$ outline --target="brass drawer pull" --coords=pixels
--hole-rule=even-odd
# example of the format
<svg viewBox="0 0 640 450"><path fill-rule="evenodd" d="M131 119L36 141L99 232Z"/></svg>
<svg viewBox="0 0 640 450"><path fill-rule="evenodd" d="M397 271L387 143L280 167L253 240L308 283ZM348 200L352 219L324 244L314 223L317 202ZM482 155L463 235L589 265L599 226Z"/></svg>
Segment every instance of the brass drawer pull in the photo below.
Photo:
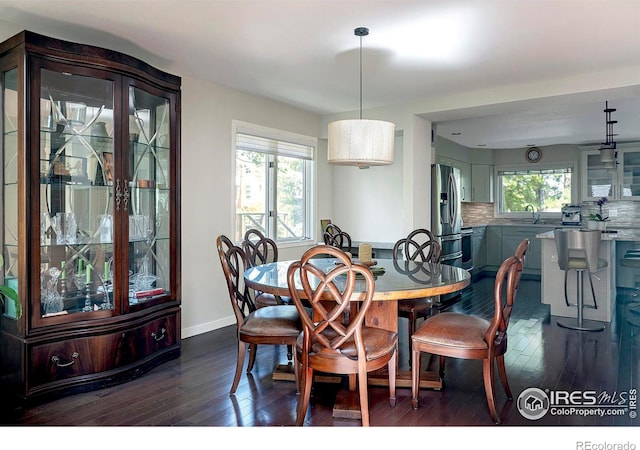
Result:
<svg viewBox="0 0 640 450"><path fill-rule="evenodd" d="M160 331L160 335L154 332L151 333L151 337L156 341L160 341L164 339L166 336L166 330L163 326Z"/></svg>
<svg viewBox="0 0 640 450"><path fill-rule="evenodd" d="M67 363L60 363L60 358L57 356L52 356L51 361L56 364L57 367L68 367L72 365L76 362L79 357L79 353L75 351L72 355L72 360Z"/></svg>

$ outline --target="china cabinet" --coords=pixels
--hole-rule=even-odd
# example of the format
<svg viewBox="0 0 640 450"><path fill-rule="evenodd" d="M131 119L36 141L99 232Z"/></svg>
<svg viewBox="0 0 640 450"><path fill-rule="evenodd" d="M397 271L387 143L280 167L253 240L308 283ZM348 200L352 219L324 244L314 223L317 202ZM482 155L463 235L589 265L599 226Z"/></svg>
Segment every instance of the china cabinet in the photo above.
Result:
<svg viewBox="0 0 640 450"><path fill-rule="evenodd" d="M582 151L582 200L587 201L595 201L602 197L607 197L611 200L640 200L640 147L636 144L619 144L617 151L617 161L612 167L608 167L602 162L600 151L594 148L590 148Z"/></svg>
<svg viewBox="0 0 640 450"><path fill-rule="evenodd" d="M0 318L0 397L7 399L10 393L25 401L101 387L130 379L180 354L180 142L180 78L161 71L133 57L102 48L63 41L24 31L0 44L0 132L1 246L0 284L18 292L19 308L5 307Z"/></svg>

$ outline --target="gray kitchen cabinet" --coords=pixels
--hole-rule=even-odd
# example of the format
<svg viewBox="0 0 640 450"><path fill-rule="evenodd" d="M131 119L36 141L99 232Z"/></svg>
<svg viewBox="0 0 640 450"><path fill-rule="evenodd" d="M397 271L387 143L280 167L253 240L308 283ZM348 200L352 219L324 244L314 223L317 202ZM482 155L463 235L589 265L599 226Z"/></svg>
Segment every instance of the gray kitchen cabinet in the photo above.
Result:
<svg viewBox="0 0 640 450"><path fill-rule="evenodd" d="M458 167L460 171L461 190L460 195L462 202L472 202L472 171L471 164L464 162L458 162Z"/></svg>
<svg viewBox="0 0 640 450"><path fill-rule="evenodd" d="M473 268L472 275L475 275L483 271L487 263L487 249L486 226L482 226L480 227L473 227L472 241L471 239Z"/></svg>
<svg viewBox="0 0 640 450"><path fill-rule="evenodd" d="M486 164L473 164L471 167L472 195L471 201L476 202L494 202L493 193L493 172L494 166Z"/></svg>
<svg viewBox="0 0 640 450"><path fill-rule="evenodd" d="M502 237L501 256L503 260L514 254L517 247L523 239L529 238L530 242L529 248L526 255L523 273L530 275L535 275L539 276L541 272L542 260L542 248L540 239L536 238L538 234L553 230L553 227L525 226L502 226Z"/></svg>
<svg viewBox="0 0 640 450"><path fill-rule="evenodd" d="M503 261L501 252L502 244L502 227L490 225L486 230L486 242L487 246L486 259L486 267L496 271Z"/></svg>

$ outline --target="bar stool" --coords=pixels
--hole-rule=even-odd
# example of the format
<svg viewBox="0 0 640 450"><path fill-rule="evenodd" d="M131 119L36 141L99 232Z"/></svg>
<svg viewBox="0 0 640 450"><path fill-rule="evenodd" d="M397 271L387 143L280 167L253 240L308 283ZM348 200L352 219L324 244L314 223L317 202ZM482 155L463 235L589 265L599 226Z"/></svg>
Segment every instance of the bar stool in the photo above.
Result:
<svg viewBox="0 0 640 450"><path fill-rule="evenodd" d="M598 230L585 230L555 229L554 234L555 242L558 255L559 268L565 272L564 283L565 299L567 306L577 306L577 319L558 320L558 325L565 328L583 331L601 331L605 329L604 324L583 319L583 310L586 306L597 310L597 303L591 275L601 269L607 267L607 260L598 257L602 232ZM571 269L576 271L577 285L577 304L570 304L567 293L567 285L568 273ZM593 305L584 305L584 275L585 271L589 279L593 301Z"/></svg>

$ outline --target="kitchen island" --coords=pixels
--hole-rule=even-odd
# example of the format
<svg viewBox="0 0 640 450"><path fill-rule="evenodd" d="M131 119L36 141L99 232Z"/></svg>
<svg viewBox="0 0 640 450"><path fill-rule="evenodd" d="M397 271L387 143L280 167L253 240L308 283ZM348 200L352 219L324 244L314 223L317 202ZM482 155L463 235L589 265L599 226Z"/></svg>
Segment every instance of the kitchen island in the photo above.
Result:
<svg viewBox="0 0 640 450"><path fill-rule="evenodd" d="M634 229L620 229L613 233L603 233L600 248L599 257L607 260L607 266L592 275L597 304L597 310L587 305L593 305L593 300L587 276L584 281L584 319L610 322L615 312L616 289L618 284L616 274L618 263L618 249L626 247L633 247L636 242L640 244L640 230ZM536 235L542 241L542 260L541 283L542 303L550 305L550 313L555 316L570 317L577 317L577 311L576 306L566 306L564 295L564 271L560 271L553 230ZM576 303L576 276L575 271L570 271L567 286L567 294L571 303ZM624 251L620 252L624 257Z"/></svg>

